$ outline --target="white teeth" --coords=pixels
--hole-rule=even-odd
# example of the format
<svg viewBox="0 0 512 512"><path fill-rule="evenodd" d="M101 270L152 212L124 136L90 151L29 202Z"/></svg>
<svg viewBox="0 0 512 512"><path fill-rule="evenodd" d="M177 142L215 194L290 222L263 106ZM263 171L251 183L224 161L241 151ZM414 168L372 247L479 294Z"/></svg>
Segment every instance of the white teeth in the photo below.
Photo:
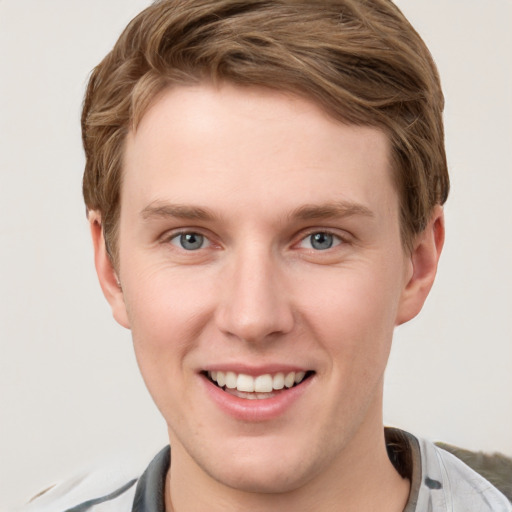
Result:
<svg viewBox="0 0 512 512"><path fill-rule="evenodd" d="M227 388L233 389L237 388L237 375L233 372L227 372L225 375L225 384Z"/></svg>
<svg viewBox="0 0 512 512"><path fill-rule="evenodd" d="M277 373L273 378L273 388L276 390L280 390L284 388L284 374L282 373Z"/></svg>
<svg viewBox="0 0 512 512"><path fill-rule="evenodd" d="M270 393L274 390L280 390L285 387L290 388L295 384L299 384L305 378L306 372L302 371L285 373L279 372L272 376L271 374L265 374L254 377L246 374L237 374L231 371L226 372L220 371L212 371L208 373L209 377L221 387L225 386L229 389L235 389L241 392L252 393Z"/></svg>
<svg viewBox="0 0 512 512"><path fill-rule="evenodd" d="M237 383L236 388L239 391L249 392L253 392L255 389L255 379L252 377L248 375L243 374L239 374L237 379Z"/></svg>
<svg viewBox="0 0 512 512"><path fill-rule="evenodd" d="M254 392L271 392L273 389L273 380L271 374L267 374L256 377L254 380Z"/></svg>
<svg viewBox="0 0 512 512"><path fill-rule="evenodd" d="M294 383L299 383L303 380L305 376L305 372L301 371L300 372L296 372L294 379Z"/></svg>
<svg viewBox="0 0 512 512"><path fill-rule="evenodd" d="M290 372L285 376L284 383L287 388L289 388L293 386L295 382L295 374L294 372Z"/></svg>

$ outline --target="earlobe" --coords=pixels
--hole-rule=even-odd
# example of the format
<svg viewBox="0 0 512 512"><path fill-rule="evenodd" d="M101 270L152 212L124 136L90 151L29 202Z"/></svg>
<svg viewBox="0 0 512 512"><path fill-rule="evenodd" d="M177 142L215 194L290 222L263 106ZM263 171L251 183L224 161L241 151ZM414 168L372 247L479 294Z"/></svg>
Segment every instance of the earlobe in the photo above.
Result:
<svg viewBox="0 0 512 512"><path fill-rule="evenodd" d="M444 215L442 205L435 205L430 221L424 231L417 235L413 248L409 257L412 271L403 290L397 314L396 325L400 325L414 318L421 310L433 284L436 275L439 258L443 247L445 235Z"/></svg>
<svg viewBox="0 0 512 512"><path fill-rule="evenodd" d="M95 266L101 288L105 297L111 306L113 316L118 323L124 327L129 329L130 325L127 314L122 288L108 252L106 246L101 223L101 214L97 211L88 211L88 218L93 243Z"/></svg>

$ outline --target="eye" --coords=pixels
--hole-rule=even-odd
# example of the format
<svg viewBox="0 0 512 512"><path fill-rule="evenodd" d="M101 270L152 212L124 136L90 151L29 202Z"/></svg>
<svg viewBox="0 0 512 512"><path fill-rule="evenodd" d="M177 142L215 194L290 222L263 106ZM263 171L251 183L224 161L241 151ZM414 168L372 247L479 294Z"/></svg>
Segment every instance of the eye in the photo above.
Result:
<svg viewBox="0 0 512 512"><path fill-rule="evenodd" d="M210 243L208 239L202 235L197 233L191 232L181 233L174 236L170 239L170 243L183 249L189 251L193 251L204 248L210 245Z"/></svg>
<svg viewBox="0 0 512 512"><path fill-rule="evenodd" d="M304 248L317 250L320 251L329 249L342 243L342 240L337 236L331 233L327 232L314 232L309 235L301 241L300 246Z"/></svg>

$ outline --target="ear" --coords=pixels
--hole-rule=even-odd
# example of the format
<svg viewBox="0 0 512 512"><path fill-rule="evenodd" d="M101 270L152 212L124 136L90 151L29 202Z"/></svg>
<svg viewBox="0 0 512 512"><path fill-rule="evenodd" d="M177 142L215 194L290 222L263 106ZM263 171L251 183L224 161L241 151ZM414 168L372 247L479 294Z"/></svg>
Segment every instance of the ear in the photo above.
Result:
<svg viewBox="0 0 512 512"><path fill-rule="evenodd" d="M126 328L130 328L123 292L118 276L114 268L106 247L101 221L101 214L97 211L89 211L88 215L89 225L93 242L95 266L101 288L105 297L110 304L114 318L121 325Z"/></svg>
<svg viewBox="0 0 512 512"><path fill-rule="evenodd" d="M427 227L415 238L412 250L408 258L411 270L403 291L397 314L396 325L402 324L412 319L420 312L434 282L439 259L444 243L445 234L444 213L441 205L436 205Z"/></svg>

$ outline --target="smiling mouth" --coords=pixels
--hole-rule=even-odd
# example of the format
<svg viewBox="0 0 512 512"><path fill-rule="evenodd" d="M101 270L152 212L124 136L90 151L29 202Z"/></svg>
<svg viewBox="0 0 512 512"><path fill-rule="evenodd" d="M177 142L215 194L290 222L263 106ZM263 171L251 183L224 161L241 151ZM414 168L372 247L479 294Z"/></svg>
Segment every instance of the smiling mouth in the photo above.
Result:
<svg viewBox="0 0 512 512"><path fill-rule="evenodd" d="M240 398L256 400L268 399L299 385L314 374L314 371L280 372L273 374L266 374L255 376L229 371L208 371L203 374L215 385L230 394Z"/></svg>

